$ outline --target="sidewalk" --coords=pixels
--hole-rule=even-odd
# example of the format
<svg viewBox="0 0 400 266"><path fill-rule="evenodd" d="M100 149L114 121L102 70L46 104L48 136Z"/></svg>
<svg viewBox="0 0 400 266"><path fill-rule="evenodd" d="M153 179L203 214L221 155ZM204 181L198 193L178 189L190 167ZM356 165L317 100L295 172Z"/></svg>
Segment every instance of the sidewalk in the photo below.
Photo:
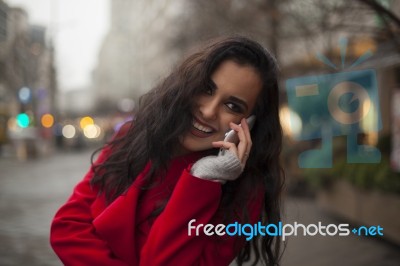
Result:
<svg viewBox="0 0 400 266"><path fill-rule="evenodd" d="M36 266L54 266L62 264L52 250L49 244L49 233L50 223L56 211L72 192L73 187L89 168L91 151L80 152L56 153L49 156L23 162L8 158L0 158L0 266L19 266L23 265Z"/></svg>
<svg viewBox="0 0 400 266"><path fill-rule="evenodd" d="M396 266L400 264L400 247L390 244L379 238L356 236L352 234L348 236L303 236L289 237L287 244L287 248L284 254L282 264L284 266L323 266L386 266ZM284 223L294 223L295 221L306 225L311 224L315 224L321 221L323 225L332 224L348 223L332 216L318 209L315 202L311 199L293 198L288 198L286 206L287 219Z"/></svg>

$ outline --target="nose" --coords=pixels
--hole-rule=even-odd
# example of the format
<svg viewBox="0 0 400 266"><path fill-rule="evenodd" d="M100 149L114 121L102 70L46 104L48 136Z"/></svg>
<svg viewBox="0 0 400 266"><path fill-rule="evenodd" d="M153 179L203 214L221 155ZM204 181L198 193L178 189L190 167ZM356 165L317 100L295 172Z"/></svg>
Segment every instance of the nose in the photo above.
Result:
<svg viewBox="0 0 400 266"><path fill-rule="evenodd" d="M212 100L208 99L208 100L202 102L199 107L199 110L203 118L207 120L213 120L217 118L218 104L217 100Z"/></svg>

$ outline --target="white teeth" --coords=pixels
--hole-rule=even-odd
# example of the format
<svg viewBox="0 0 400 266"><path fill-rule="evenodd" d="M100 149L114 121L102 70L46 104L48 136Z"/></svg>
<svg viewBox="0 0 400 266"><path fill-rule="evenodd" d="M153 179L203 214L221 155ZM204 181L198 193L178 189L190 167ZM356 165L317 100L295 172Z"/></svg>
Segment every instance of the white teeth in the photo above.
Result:
<svg viewBox="0 0 400 266"><path fill-rule="evenodd" d="M211 133L213 130L210 128L204 126L200 124L194 120L192 123L193 126L197 129L203 132L207 133Z"/></svg>

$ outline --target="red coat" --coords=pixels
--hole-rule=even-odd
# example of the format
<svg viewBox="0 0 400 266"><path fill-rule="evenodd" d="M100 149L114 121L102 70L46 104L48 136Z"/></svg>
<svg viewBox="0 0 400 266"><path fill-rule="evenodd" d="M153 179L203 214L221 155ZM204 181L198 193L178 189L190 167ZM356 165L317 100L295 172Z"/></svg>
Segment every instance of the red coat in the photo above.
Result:
<svg viewBox="0 0 400 266"><path fill-rule="evenodd" d="M103 196L98 196L97 190L91 188L90 181L93 175L92 169L86 174L84 178L75 188L72 195L56 214L52 223L50 241L54 250L65 265L106 266L139 265L149 266L162 265L208 265L229 265L243 245L245 240L229 236L206 236L200 229L200 235L196 237L194 230L188 237L188 224L190 220L196 219L196 224L219 223L217 213L222 193L220 183L201 179L193 176L189 173L188 169L192 163L199 159L199 154L195 153L190 155L179 157L172 161L165 179L157 186L149 190L139 190L145 172L149 170L149 165L137 178L126 193L107 206ZM262 196L259 200L248 204L251 224L257 222L261 212ZM157 216L152 218L152 212L170 196L170 198L164 210ZM103 161L107 155L107 151L103 151L97 162Z"/></svg>

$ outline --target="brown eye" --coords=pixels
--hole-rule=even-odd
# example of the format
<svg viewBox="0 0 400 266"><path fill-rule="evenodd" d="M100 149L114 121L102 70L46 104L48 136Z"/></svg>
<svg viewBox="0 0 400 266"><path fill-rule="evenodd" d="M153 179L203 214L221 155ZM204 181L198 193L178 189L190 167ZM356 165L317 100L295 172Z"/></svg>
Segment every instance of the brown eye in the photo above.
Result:
<svg viewBox="0 0 400 266"><path fill-rule="evenodd" d="M243 113L243 111L242 107L234 103L231 102L224 104L231 110L236 113Z"/></svg>

